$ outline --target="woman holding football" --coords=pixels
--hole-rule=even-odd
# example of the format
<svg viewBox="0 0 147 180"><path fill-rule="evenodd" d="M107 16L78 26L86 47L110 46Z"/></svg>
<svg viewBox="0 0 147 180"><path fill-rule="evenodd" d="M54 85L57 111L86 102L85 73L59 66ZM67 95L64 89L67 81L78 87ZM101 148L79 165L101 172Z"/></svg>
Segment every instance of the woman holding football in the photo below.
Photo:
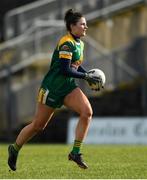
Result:
<svg viewBox="0 0 147 180"><path fill-rule="evenodd" d="M92 109L88 99L75 82L75 78L83 79L91 83L95 83L99 82L99 80L86 72L81 65L83 60L83 55L84 45L80 38L86 35L87 26L85 17L79 12L75 12L70 8L66 13L64 18L67 30L67 34L62 37L59 41L55 49L53 54L50 68L48 72L45 76L42 82L38 95L37 109L33 120L30 124L23 128L19 134L14 144L9 145L8 150L9 153L8 162L9 167L14 171L16 170L16 164L19 151L25 143L32 138L36 134L44 129L50 120L56 109L61 107L63 105L71 109L79 114L79 120L76 127L75 134L75 138L73 148L69 154L68 159L73 161L78 164L78 166L84 169L88 168L88 167L81 157L80 148L83 141L86 136L92 116Z"/></svg>

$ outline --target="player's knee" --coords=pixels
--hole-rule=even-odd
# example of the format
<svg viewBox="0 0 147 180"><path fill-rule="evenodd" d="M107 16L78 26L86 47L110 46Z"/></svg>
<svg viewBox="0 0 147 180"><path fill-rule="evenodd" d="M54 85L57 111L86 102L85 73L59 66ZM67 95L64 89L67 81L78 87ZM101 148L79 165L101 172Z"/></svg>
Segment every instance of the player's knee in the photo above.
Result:
<svg viewBox="0 0 147 180"><path fill-rule="evenodd" d="M34 129L35 133L38 133L44 130L44 128L40 126L34 126Z"/></svg>
<svg viewBox="0 0 147 180"><path fill-rule="evenodd" d="M92 108L84 108L86 109L82 111L80 115L81 118L83 119L85 123L89 124L90 120L91 121L93 113Z"/></svg>
<svg viewBox="0 0 147 180"><path fill-rule="evenodd" d="M39 124L33 123L33 131L36 133L38 133L44 130L44 126Z"/></svg>
<svg viewBox="0 0 147 180"><path fill-rule="evenodd" d="M85 113L89 120L90 119L91 120L93 113L93 111L91 107L87 107L89 108L86 108Z"/></svg>

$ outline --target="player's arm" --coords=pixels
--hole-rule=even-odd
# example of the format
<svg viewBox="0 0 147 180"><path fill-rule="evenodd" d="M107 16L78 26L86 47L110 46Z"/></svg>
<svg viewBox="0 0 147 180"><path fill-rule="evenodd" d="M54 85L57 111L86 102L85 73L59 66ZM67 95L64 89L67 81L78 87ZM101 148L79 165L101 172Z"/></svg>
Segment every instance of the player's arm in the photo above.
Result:
<svg viewBox="0 0 147 180"><path fill-rule="evenodd" d="M84 72L80 71L78 71L74 68L71 67L71 61L68 59L66 59L62 58L61 60L60 58L61 66L61 73L66 76L76 78L85 79L86 75L86 74L85 70Z"/></svg>
<svg viewBox="0 0 147 180"><path fill-rule="evenodd" d="M88 73L84 71L85 72L81 72L77 71L74 67L71 67L71 63L70 60L64 59L62 57L61 62L61 70L60 72L64 75L70 77L84 79L88 81L88 83L94 83L94 84L98 82L99 82L97 78L95 77L93 77L93 75Z"/></svg>
<svg viewBox="0 0 147 180"><path fill-rule="evenodd" d="M81 66L79 66L77 71L80 72L87 73L87 71L82 67L84 66L79 65Z"/></svg>
<svg viewBox="0 0 147 180"><path fill-rule="evenodd" d="M73 42L67 41L65 42L59 46L59 51L60 65L61 63L60 69L61 67L60 72L64 75L70 77L76 78L85 79L86 74L84 73L86 72L81 71L77 71L77 69L75 69L75 68L71 66L71 61L74 49L74 47L72 43Z"/></svg>
<svg viewBox="0 0 147 180"><path fill-rule="evenodd" d="M72 53L74 49L72 43L70 42L66 42L62 44L59 47L59 57L61 66L59 67L61 68L60 71L63 75L70 77L84 79L88 81L88 82L95 83L97 82L97 79L92 76L93 75L86 73L88 72L82 72L78 71L74 68L71 67L71 65Z"/></svg>

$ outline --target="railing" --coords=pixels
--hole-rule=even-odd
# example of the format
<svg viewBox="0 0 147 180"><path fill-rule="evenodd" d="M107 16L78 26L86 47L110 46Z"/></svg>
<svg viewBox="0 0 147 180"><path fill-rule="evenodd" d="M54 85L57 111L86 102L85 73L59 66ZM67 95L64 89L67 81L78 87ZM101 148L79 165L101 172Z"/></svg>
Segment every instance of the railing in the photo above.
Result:
<svg viewBox="0 0 147 180"><path fill-rule="evenodd" d="M103 3L103 4L101 9L96 9L98 10L93 11L86 16L87 20L91 20L94 21L95 19L107 17L114 13L122 11L127 9L132 8L138 5L145 4L146 4L146 0L104 0Z"/></svg>
<svg viewBox="0 0 147 180"><path fill-rule="evenodd" d="M92 2L87 0L82 1L76 0L73 1L69 0L70 1L64 0L60 1L60 0L43 0L32 3L26 6L20 7L8 12L5 17L5 39L10 39L19 35L25 32L28 28L32 26L37 19L45 20L62 19L63 19L63 15L68 8L76 8L77 10L81 10L84 12L83 13L89 10L90 12L96 9L97 9L97 5L99 1L100 0L93 0Z"/></svg>
<svg viewBox="0 0 147 180"><path fill-rule="evenodd" d="M26 32L25 34L21 35L13 40L10 40L3 44L0 48L0 78L4 78L5 77L10 73L12 74L34 63L35 62L40 61L45 58L49 60L50 61L54 48L56 45L59 38L63 33L65 29L59 24L59 28L50 28L46 27L40 28L40 24L38 30L36 25L34 29L33 27L27 31ZM122 79L118 79L118 83L115 82L113 76L110 75L113 70L109 70L111 66L113 69L113 63L117 65L116 66L120 67L120 62L121 64L121 68L124 71L133 78L132 75L136 76L136 71L130 68L128 64L127 66L124 61L117 60L114 60L113 53L110 54L108 50L104 48L97 42L89 36L86 37L84 41L85 41L85 45L86 49L85 58L86 59L85 64L86 68L89 69L96 67L101 67L107 74L107 71L109 75L107 79L107 86L109 87L113 87L117 86L117 84L121 82ZM123 58L116 56L119 57L114 59L123 59ZM101 58L100 59L100 55L104 55L103 54L105 55ZM117 63L113 62L117 61ZM96 60L99 59L99 61ZM109 67L109 69L106 68Z"/></svg>
<svg viewBox="0 0 147 180"><path fill-rule="evenodd" d="M119 11L129 7L129 8L139 4L143 4L146 3L146 0L94 0L88 1L90 0L85 0L81 2L81 0L50 0L41 0L39 1L38 1L10 11L5 15L5 21L4 19L5 24L4 29L5 36L5 40L7 40L17 36L23 33L34 24L35 21L39 19L42 20L46 20L63 19L64 14L67 9L71 8L71 7L81 11L82 13L86 15L87 20L93 20L96 18L109 15L110 14L116 12L114 11Z"/></svg>

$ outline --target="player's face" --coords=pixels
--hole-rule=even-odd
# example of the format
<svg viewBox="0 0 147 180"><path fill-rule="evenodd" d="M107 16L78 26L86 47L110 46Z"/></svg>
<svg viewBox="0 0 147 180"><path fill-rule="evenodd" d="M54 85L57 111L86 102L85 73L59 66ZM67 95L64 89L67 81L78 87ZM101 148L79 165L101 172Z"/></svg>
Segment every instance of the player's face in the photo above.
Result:
<svg viewBox="0 0 147 180"><path fill-rule="evenodd" d="M87 26L86 19L83 17L81 17L78 22L74 25L71 25L71 33L74 35L78 37L81 37L86 35L86 31L88 27Z"/></svg>

